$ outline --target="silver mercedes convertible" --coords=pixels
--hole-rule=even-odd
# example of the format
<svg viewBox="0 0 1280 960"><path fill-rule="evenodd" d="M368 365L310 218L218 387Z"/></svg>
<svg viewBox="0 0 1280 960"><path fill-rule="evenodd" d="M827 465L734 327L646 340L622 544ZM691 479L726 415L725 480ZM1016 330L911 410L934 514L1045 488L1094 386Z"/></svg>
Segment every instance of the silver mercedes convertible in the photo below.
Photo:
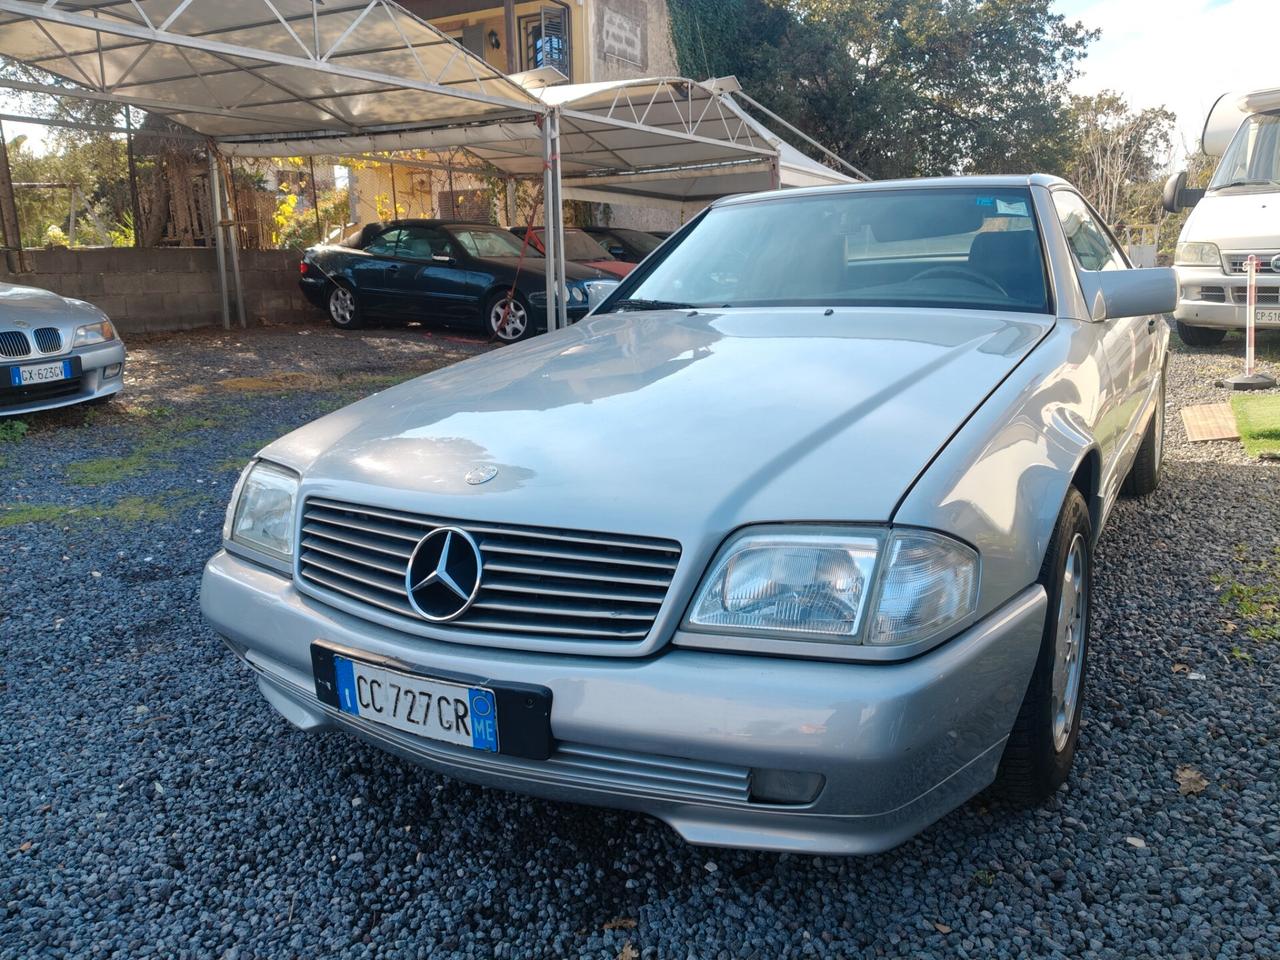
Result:
<svg viewBox="0 0 1280 960"><path fill-rule="evenodd" d="M404 383L316 421L267 446L244 471L228 509L223 546L204 570L201 608L276 710L302 730L341 729L428 767L487 786L648 812L694 843L832 854L878 852L904 841L992 783L1003 798L1027 805L1048 798L1069 776L1085 699L1094 547L1119 494L1148 495L1160 478L1172 271L1132 268L1109 230L1070 184L1045 175L890 182L742 196L713 204L646 259L590 317L573 327Z"/></svg>
<svg viewBox="0 0 1280 960"><path fill-rule="evenodd" d="M105 402L122 389L126 351L110 319L94 305L38 288L0 283L0 417L29 413L82 402Z"/></svg>

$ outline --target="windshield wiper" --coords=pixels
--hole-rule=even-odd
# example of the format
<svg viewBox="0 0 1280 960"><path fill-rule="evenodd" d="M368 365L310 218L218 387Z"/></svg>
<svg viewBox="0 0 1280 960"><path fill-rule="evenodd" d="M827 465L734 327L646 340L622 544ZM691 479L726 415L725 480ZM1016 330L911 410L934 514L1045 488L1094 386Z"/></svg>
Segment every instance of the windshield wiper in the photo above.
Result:
<svg viewBox="0 0 1280 960"><path fill-rule="evenodd" d="M694 304L671 301L633 298L619 300L610 306L616 309L651 310L661 310L694 309Z"/></svg>
<svg viewBox="0 0 1280 960"><path fill-rule="evenodd" d="M1259 179L1237 179L1225 184L1218 185L1211 188L1215 191L1228 188L1245 186L1266 185L1280 186L1280 180L1272 179L1263 178Z"/></svg>

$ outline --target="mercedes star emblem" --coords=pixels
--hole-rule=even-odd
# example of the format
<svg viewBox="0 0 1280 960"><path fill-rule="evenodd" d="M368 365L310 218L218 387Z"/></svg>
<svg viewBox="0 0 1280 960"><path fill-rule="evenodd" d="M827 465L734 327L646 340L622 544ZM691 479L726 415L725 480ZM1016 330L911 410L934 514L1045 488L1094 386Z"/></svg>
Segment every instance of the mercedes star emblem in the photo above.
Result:
<svg viewBox="0 0 1280 960"><path fill-rule="evenodd" d="M410 558L406 574L406 587L410 604L425 619L438 623L451 621L461 616L471 605L479 591L482 562L479 547L471 535L458 527L440 527L431 531L417 544Z"/></svg>
<svg viewBox="0 0 1280 960"><path fill-rule="evenodd" d="M1271 271L1280 274L1280 254L1278 254L1272 258L1270 262Z"/></svg>
<svg viewBox="0 0 1280 960"><path fill-rule="evenodd" d="M470 485L478 485L486 482L498 474L498 468L491 464L478 464L468 471L464 477L466 483Z"/></svg>

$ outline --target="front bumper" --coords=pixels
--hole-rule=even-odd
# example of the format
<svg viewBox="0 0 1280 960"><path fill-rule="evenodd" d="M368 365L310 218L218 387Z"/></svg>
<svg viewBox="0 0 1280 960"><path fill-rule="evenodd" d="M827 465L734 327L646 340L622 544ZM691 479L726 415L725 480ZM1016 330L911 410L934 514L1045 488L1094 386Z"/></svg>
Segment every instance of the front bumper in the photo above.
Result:
<svg viewBox="0 0 1280 960"><path fill-rule="evenodd" d="M1244 274L1225 274L1216 267L1178 267L1179 299L1173 315L1176 320L1194 326L1224 329L1243 329L1246 325L1247 280ZM1257 307L1259 312L1280 310L1280 276L1270 273L1262 273L1257 276ZM1280 328L1280 320L1270 321L1261 318L1257 324L1259 328Z"/></svg>
<svg viewBox="0 0 1280 960"><path fill-rule="evenodd" d="M0 366L7 368L14 365L20 366L78 358L80 365L80 376L70 381L58 381L41 388L12 388L0 382L0 417L21 415L75 404L111 395L122 390L126 350L121 340L117 339L109 342L81 348L57 355L16 359L0 359ZM105 376L105 370L118 365L119 369L112 377Z"/></svg>
<svg viewBox="0 0 1280 960"><path fill-rule="evenodd" d="M207 621L254 670L261 693L289 721L305 730L341 728L413 761L475 783L557 799L637 810L661 818L691 843L828 854L872 853L891 848L922 830L990 783L1029 680L1040 643L1046 604L1043 588L1029 588L981 623L917 659L897 664L836 663L671 649L649 659L595 658L479 648L409 636L339 612L297 592L288 578L221 551L205 567L200 602ZM327 708L315 698L309 645L317 639L403 662L422 674L469 675L539 685L552 690L551 726L557 749L545 762L476 752L400 733ZM820 773L826 782L814 800L797 806L758 802L749 790L753 770Z"/></svg>

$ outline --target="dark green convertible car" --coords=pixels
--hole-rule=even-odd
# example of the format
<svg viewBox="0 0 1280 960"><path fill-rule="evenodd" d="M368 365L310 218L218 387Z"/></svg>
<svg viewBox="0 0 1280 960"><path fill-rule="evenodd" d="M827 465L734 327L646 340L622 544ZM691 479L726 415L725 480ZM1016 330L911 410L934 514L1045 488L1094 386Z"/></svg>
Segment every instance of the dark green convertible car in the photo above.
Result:
<svg viewBox="0 0 1280 960"><path fill-rule="evenodd" d="M332 323L341 328L353 328L372 320L415 321L474 328L506 341L516 341L546 328L545 258L532 246L522 250L522 240L490 224L417 219L369 223L337 244L321 244L305 250L300 266L300 286L311 301L326 310ZM581 318L616 286L616 278L598 270L567 262L568 296L567 312L571 323Z"/></svg>

